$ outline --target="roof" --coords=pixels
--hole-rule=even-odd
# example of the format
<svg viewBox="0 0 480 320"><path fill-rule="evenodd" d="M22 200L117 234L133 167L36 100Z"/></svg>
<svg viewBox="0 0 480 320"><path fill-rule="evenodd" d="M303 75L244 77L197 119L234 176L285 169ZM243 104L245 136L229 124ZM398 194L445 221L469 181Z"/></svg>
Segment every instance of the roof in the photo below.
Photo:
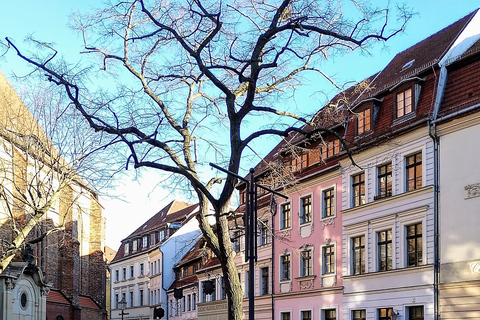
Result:
<svg viewBox="0 0 480 320"><path fill-rule="evenodd" d="M134 253L125 256L124 247L124 243L150 233L153 231L166 226L170 223L177 222L183 223L186 219L191 218L191 214L198 208L198 204L190 204L176 200L174 200L149 219L122 241L122 243L117 251L115 256L111 262L114 262L124 258L135 256L146 252L152 249L154 247L140 248Z"/></svg>
<svg viewBox="0 0 480 320"><path fill-rule="evenodd" d="M352 133L354 126L348 126L348 120L352 111L364 102L374 99L382 99L388 95L392 89L406 81L416 77L421 81L425 81L424 76L438 68L438 63L442 58L478 10L478 9L454 23L407 49L397 54L383 70L374 74L355 85L338 94L334 98L315 114L311 120L314 126L304 125L301 129L307 133L319 128L335 129L351 143L364 144L367 140L356 139ZM421 91L429 94L423 94L419 102L420 108L417 112L415 118L393 129L393 111L384 109L379 111L385 113L377 115L383 122L376 125L374 134L368 137L369 141L373 141L375 137L385 136L395 130L403 129L421 119L427 119L433 110L433 95L436 83L432 81ZM298 145L304 141L309 140L310 148L314 148L315 144L320 144L323 139L328 140L328 134L323 134L321 139L312 142L312 138L293 132L274 147L271 152L260 161L255 168L257 177L268 170L270 165L277 161L283 161L286 151L292 145ZM313 166L301 173L304 177L314 171L319 172L325 168L332 167L332 159L327 159L326 163ZM471 48L480 48L480 43L476 42ZM334 161L338 161L337 157Z"/></svg>
<svg viewBox="0 0 480 320"><path fill-rule="evenodd" d="M86 308L99 310L101 309L99 305L97 305L95 301L90 297L88 296L80 295L79 298L79 306L82 308Z"/></svg>
<svg viewBox="0 0 480 320"><path fill-rule="evenodd" d="M190 251L186 253L184 257L179 261L175 267L176 268L178 268L190 263L191 262L200 259L205 256L205 247L204 249L205 242L203 238L200 238Z"/></svg>
<svg viewBox="0 0 480 320"><path fill-rule="evenodd" d="M46 299L47 303L51 303L60 304L69 305L71 304L69 300L65 297L61 291L53 289L51 289L48 294Z"/></svg>
<svg viewBox="0 0 480 320"><path fill-rule="evenodd" d="M179 201L178 200L174 200L163 208L128 236L124 239L130 239L134 238L168 223L175 222L182 219L189 213L196 209L197 205L192 205L188 203Z"/></svg>

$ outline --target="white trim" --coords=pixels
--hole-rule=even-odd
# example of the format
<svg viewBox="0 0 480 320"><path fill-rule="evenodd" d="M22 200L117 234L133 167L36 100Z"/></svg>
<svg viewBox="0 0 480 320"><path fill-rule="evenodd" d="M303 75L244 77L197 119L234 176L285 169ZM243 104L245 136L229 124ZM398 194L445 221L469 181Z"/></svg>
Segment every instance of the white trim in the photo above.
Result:
<svg viewBox="0 0 480 320"><path fill-rule="evenodd" d="M330 185L321 189L320 192L320 221L323 221L329 219L333 219L337 217L337 209L338 211L337 204L337 199L338 201L337 194L337 185L338 184L334 183ZM331 190L329 189L333 189L334 198L333 200L334 208L334 212L333 216L324 217L324 192ZM341 199L341 194L340 197Z"/></svg>
<svg viewBox="0 0 480 320"><path fill-rule="evenodd" d="M339 319L339 316L338 305L333 306L323 305L319 310L320 320L325 320L325 312L326 310L330 310L334 309L335 311L335 318L338 319Z"/></svg>
<svg viewBox="0 0 480 320"><path fill-rule="evenodd" d="M289 199L281 203L279 203L279 221L278 227L279 225L279 231L281 232L292 229L293 221L293 202L291 198L289 198ZM290 227L285 228L281 228L282 224L283 208L283 206L287 204L291 205L290 206Z"/></svg>

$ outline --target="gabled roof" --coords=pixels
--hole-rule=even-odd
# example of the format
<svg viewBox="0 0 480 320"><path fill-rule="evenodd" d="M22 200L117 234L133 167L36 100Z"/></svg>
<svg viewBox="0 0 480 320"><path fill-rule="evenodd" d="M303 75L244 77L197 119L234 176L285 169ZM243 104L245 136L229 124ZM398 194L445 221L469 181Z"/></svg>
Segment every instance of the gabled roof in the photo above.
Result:
<svg viewBox="0 0 480 320"><path fill-rule="evenodd" d="M192 212L196 209L198 205L192 205L188 203L176 200L174 200L167 205L138 228L123 240L131 239L144 234L152 230L167 224L168 223L177 222L184 219L186 215Z"/></svg>
<svg viewBox="0 0 480 320"><path fill-rule="evenodd" d="M186 221L192 218L192 213L198 208L198 204L193 205L182 201L174 200L162 209L133 232L129 236L122 240L122 242L112 262L115 262L121 259L132 257L149 251L157 247L139 248L135 253L131 253L125 257L124 243L129 242L131 240L136 239L142 236L147 235L153 231L167 226L167 224L177 222L182 224Z"/></svg>

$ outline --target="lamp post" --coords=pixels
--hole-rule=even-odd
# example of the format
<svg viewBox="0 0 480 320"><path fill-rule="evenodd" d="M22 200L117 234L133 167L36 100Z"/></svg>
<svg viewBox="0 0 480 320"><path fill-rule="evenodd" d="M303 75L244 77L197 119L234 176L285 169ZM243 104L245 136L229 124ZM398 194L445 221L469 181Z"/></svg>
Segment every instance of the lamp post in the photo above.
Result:
<svg viewBox="0 0 480 320"><path fill-rule="evenodd" d="M120 305L121 312L120 316L121 314L121 318L122 320L124 319L124 315L128 315L130 313L125 313L124 311L126 307L127 303L125 300L124 296L121 301L118 302L119 306Z"/></svg>

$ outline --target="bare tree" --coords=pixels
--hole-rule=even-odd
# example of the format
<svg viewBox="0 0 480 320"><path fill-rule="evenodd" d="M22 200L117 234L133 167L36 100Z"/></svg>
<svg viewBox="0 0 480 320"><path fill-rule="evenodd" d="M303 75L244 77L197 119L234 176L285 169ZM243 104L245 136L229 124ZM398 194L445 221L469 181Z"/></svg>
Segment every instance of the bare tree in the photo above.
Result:
<svg viewBox="0 0 480 320"><path fill-rule="evenodd" d="M237 181L234 176L219 175L206 179L205 167L208 162L214 162L237 174L254 141L269 136L286 137L291 133L308 134L335 133L307 119L313 110L299 114L292 106L291 99L305 77L318 75L335 84L321 69L322 61L333 55L337 56L351 50L365 50L370 42L385 41L402 31L411 15L401 7L377 9L357 1L348 2L344 8L340 1L265 1L249 0L227 1L154 1L139 0L118 2L91 14L73 17L75 27L85 41L84 54L92 57L92 65L79 67L55 61L56 52L27 57L7 38L9 45L24 59L46 74L49 80L63 90L91 128L100 133L110 135L123 142L129 155L125 166L161 170L186 180L201 204L198 218L205 240L221 262L227 292L229 319L241 319L243 295L236 268L228 226L228 209ZM208 203L215 209L216 225L212 227L207 221ZM392 14L398 19L391 28ZM50 51L50 45L36 41Z"/></svg>
<svg viewBox="0 0 480 320"><path fill-rule="evenodd" d="M26 247L35 245L53 233L64 231L67 223L71 223L71 213L75 210L80 211L85 209L79 202L96 196L96 192L78 173L84 174L88 179L98 175L98 167L91 171L89 159L99 144L89 140L88 128L75 125L75 117L64 110L66 106L59 97L54 96L48 91L37 87L35 93L25 92L24 99L37 106L35 117L28 109L12 88L1 75L0 124L0 230L2 237L0 249L0 273L2 273L16 255L24 251ZM91 209L89 203L87 209ZM90 171L91 175L86 174Z"/></svg>

